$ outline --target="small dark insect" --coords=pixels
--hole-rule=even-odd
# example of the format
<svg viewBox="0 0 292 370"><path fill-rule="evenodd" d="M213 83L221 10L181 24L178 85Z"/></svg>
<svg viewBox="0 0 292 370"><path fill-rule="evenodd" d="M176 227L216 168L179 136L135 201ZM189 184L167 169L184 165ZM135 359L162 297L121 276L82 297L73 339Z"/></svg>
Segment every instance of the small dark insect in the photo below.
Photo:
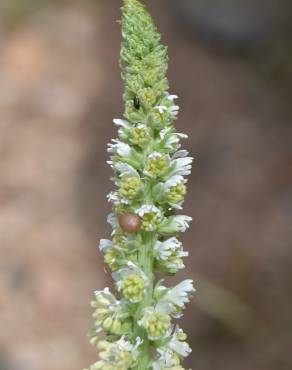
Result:
<svg viewBox="0 0 292 370"><path fill-rule="evenodd" d="M132 213L124 213L118 217L118 221L120 226L124 232L129 233L134 233L139 232L142 222L140 218L136 214Z"/></svg>
<svg viewBox="0 0 292 370"><path fill-rule="evenodd" d="M136 94L133 100L134 106L136 109L140 109L140 100L138 96Z"/></svg>

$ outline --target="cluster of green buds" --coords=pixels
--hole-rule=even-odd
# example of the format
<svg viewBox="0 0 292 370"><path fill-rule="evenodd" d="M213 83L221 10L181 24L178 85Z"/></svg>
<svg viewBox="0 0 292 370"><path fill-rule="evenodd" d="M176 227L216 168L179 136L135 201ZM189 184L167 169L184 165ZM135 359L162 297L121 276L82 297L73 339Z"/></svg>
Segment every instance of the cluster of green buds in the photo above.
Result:
<svg viewBox="0 0 292 370"><path fill-rule="evenodd" d="M188 228L192 218L177 213L181 209L187 191L186 176L190 174L193 158L189 157L187 150L180 150L180 141L188 136L176 132L174 125L179 108L175 103L177 96L169 94L166 74L168 66L167 48L160 43L160 36L148 12L138 0L124 0L122 11L122 34L123 38L121 54L122 75L125 85L124 99L125 103L124 119L113 119L118 128L118 138L109 143L108 150L111 156L109 162L114 172L114 181L116 189L108 195L109 201L113 203L113 211L107 218L113 230L111 240L101 239L100 249L104 254L105 262L111 269L117 292L115 297L107 288L96 293L93 303L93 327L90 333L91 343L98 348L100 360L91 366L88 370L110 370L114 369L127 370L183 370L182 361L192 351L186 341L186 335L174 321L181 317L184 308L194 290L192 279L187 279L173 287L165 287L162 280L156 280L156 272L173 275L184 268L183 258L189 254L183 250L182 243L177 239L178 233L183 232ZM104 331L103 340L99 335Z"/></svg>

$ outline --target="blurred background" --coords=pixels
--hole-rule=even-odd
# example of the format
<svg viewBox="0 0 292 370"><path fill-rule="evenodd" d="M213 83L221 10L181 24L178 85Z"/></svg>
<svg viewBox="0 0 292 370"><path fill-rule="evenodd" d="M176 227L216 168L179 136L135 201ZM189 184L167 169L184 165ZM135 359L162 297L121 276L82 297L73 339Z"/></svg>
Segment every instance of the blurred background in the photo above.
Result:
<svg viewBox="0 0 292 370"><path fill-rule="evenodd" d="M190 180L185 212L195 218L192 227L183 237L185 248L190 251L187 267L177 279L193 276L198 291L188 308L182 325L188 332L193 351L185 366L198 370L292 370L292 136L292 65L291 2L283 0L145 0L163 35L163 42L169 46L171 92L180 95L181 114L177 125L178 131L187 133L190 137L185 145L196 158L194 169ZM121 116L123 109L121 97L123 89L118 62L120 39L119 19L121 0L0 0L0 218L0 370L80 370L96 360L96 352L90 347L86 334L91 318L90 302L93 291L111 284L110 276L104 272L103 260L97 249L98 241L111 233L105 219L110 209L105 197L112 187L110 170L105 163L107 159L106 145L116 134L111 119Z"/></svg>

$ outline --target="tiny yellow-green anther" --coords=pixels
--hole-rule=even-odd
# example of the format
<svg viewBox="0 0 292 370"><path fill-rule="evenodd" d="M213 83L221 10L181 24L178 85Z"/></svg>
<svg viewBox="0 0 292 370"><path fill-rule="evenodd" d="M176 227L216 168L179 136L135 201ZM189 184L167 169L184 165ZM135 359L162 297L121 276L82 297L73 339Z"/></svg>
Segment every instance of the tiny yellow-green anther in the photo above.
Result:
<svg viewBox="0 0 292 370"><path fill-rule="evenodd" d="M133 143L138 145L141 147L142 147L148 144L150 137L149 129L146 128L148 127L142 126L138 126L133 129L132 136L132 141Z"/></svg>
<svg viewBox="0 0 292 370"><path fill-rule="evenodd" d="M166 111L160 112L156 109L154 109L150 116L151 123L153 127L158 128L162 128L167 126L171 121L171 115Z"/></svg>
<svg viewBox="0 0 292 370"><path fill-rule="evenodd" d="M162 154L161 155L157 155L150 157L146 163L145 169L147 174L152 177L156 177L162 174L168 169L169 165L169 160L167 156Z"/></svg>
<svg viewBox="0 0 292 370"><path fill-rule="evenodd" d="M135 198L135 197L139 191L141 185L141 181L139 177L126 177L126 176L121 179L120 188L119 193L120 191L121 196L122 196L125 198L131 199Z"/></svg>
<svg viewBox="0 0 292 370"><path fill-rule="evenodd" d="M181 202L184 198L186 194L186 185L182 183L181 183L169 188L166 194L167 201L170 203L174 203L175 204Z"/></svg>
<svg viewBox="0 0 292 370"><path fill-rule="evenodd" d="M124 280L122 288L122 295L127 299L133 302L139 302L144 298L145 283L144 279L138 275L134 274L131 274Z"/></svg>
<svg viewBox="0 0 292 370"><path fill-rule="evenodd" d="M157 71L154 67L153 69L145 70L144 77L144 81L146 85L151 86L152 86L159 81L159 76L157 75Z"/></svg>
<svg viewBox="0 0 292 370"><path fill-rule="evenodd" d="M171 323L170 316L166 314L158 313L152 313L147 320L146 325L145 323L145 328L149 337L152 338L160 338L164 336L169 328L170 328Z"/></svg>
<svg viewBox="0 0 292 370"><path fill-rule="evenodd" d="M140 77L136 75L132 75L131 77L130 75L127 81L128 83L128 90L130 90L131 91L132 95L137 94L138 91L142 88L143 88L144 84L143 79Z"/></svg>
<svg viewBox="0 0 292 370"><path fill-rule="evenodd" d="M152 231L156 230L158 226L161 221L160 215L154 212L149 212L144 214L142 220L142 224L141 229L145 231Z"/></svg>
<svg viewBox="0 0 292 370"><path fill-rule="evenodd" d="M141 89L138 93L139 97L143 105L144 104L146 106L150 106L154 105L154 104L156 100L156 96L152 88L149 87Z"/></svg>

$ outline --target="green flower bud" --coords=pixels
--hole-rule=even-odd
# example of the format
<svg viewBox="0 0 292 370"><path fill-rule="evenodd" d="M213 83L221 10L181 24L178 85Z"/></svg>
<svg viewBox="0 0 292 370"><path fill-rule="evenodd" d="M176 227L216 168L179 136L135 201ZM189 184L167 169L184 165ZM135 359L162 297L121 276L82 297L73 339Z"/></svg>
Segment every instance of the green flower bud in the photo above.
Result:
<svg viewBox="0 0 292 370"><path fill-rule="evenodd" d="M133 360L132 356L130 352L119 352L116 359L116 363L111 370L121 369L124 370L128 370Z"/></svg>
<svg viewBox="0 0 292 370"><path fill-rule="evenodd" d="M157 229L163 218L160 209L155 206L151 205L144 205L139 209L135 212L141 217L142 221L141 229L147 231L153 231Z"/></svg>
<svg viewBox="0 0 292 370"><path fill-rule="evenodd" d="M186 194L186 185L182 183L181 183L169 188L166 194L166 198L169 203L171 203L175 204L181 202L184 198Z"/></svg>
<svg viewBox="0 0 292 370"><path fill-rule="evenodd" d="M108 248L105 253L104 258L105 263L109 265L112 270L114 271L119 268L119 266L116 262L119 257L119 253L116 249L112 248Z"/></svg>
<svg viewBox="0 0 292 370"><path fill-rule="evenodd" d="M148 86L152 86L159 81L159 77L158 72L156 68L154 68L146 70L143 76L145 84Z"/></svg>
<svg viewBox="0 0 292 370"><path fill-rule="evenodd" d="M116 318L113 322L111 329L111 332L115 334L120 334L121 332L122 327L122 323Z"/></svg>
<svg viewBox="0 0 292 370"><path fill-rule="evenodd" d="M171 324L171 320L169 315L156 312L154 312L149 315L148 316L145 322L144 326L150 339L158 339L164 337L169 329Z"/></svg>
<svg viewBox="0 0 292 370"><path fill-rule="evenodd" d="M132 132L132 141L133 143L138 145L141 147L143 147L148 144L150 139L150 135L149 128L148 128L144 125L140 125L136 127L135 127Z"/></svg>
<svg viewBox="0 0 292 370"><path fill-rule="evenodd" d="M113 323L113 319L111 317L107 317L104 321L102 325L105 330L108 331L109 331L112 326Z"/></svg>
<svg viewBox="0 0 292 370"><path fill-rule="evenodd" d="M176 255L172 255L174 256L170 256L166 261L161 262L161 267L163 267L168 273L173 274L177 273L177 272L185 267L182 258L181 258Z"/></svg>
<svg viewBox="0 0 292 370"><path fill-rule="evenodd" d="M93 364L92 370L98 369L107 370L116 370L117 368L123 370L128 370L133 362L133 354L129 351L124 350L120 350L119 346L114 343L109 342L104 340L98 343L98 347L101 351L100 356L101 361L99 361L94 365L98 365L95 368Z"/></svg>
<svg viewBox="0 0 292 370"><path fill-rule="evenodd" d="M122 231L123 230L119 229L117 230L116 230L112 239L113 243L121 248L126 249L127 249L127 241L126 237Z"/></svg>
<svg viewBox="0 0 292 370"><path fill-rule="evenodd" d="M141 181L139 177L133 177L123 176L120 183L120 188L119 192L122 197L129 199L133 199L138 193L140 189L141 185Z"/></svg>
<svg viewBox="0 0 292 370"><path fill-rule="evenodd" d="M138 92L136 91L138 91L144 87L143 79L137 75L131 75L133 76L129 76L127 80L128 82L128 89L132 92L132 96Z"/></svg>
<svg viewBox="0 0 292 370"><path fill-rule="evenodd" d="M148 87L140 90L139 89L138 95L141 101L141 103L147 107L152 106L154 105L157 98L157 96L153 90L152 88Z"/></svg>
<svg viewBox="0 0 292 370"><path fill-rule="evenodd" d="M137 124L141 122L145 121L145 114L142 109L137 110L134 106L132 96L130 100L128 100L128 96L124 94L124 100L126 101L125 108L125 114L124 114L127 120L128 120L132 123L136 123Z"/></svg>
<svg viewBox="0 0 292 370"><path fill-rule="evenodd" d="M158 177L162 175L169 167L169 163L170 161L168 156L162 153L154 152L149 157L149 158L146 163L145 169L144 173L151 177Z"/></svg>
<svg viewBox="0 0 292 370"><path fill-rule="evenodd" d="M159 129L165 128L167 126L172 122L173 118L167 111L159 112L159 110L158 109L154 109L152 113L149 116L149 125L154 128Z"/></svg>
<svg viewBox="0 0 292 370"><path fill-rule="evenodd" d="M139 302L143 299L144 295L145 287L145 283L144 279L140 276L135 274L130 274L123 282L123 283L121 291L123 296L127 299L133 302Z"/></svg>
<svg viewBox="0 0 292 370"><path fill-rule="evenodd" d="M144 215L141 228L146 231L154 231L158 225L160 221L160 220L157 214L153 212L150 212Z"/></svg>

